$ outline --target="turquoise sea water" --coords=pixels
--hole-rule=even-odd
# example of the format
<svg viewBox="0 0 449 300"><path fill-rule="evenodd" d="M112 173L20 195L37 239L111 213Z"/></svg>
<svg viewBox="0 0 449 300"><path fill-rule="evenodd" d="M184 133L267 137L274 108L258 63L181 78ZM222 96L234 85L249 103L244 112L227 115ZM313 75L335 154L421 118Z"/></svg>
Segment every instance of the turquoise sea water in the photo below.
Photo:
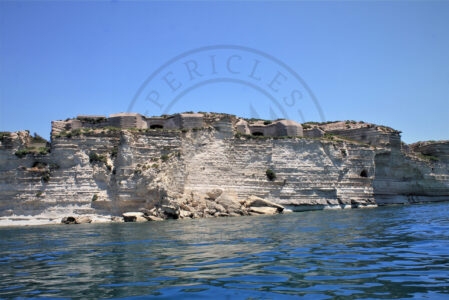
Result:
<svg viewBox="0 0 449 300"><path fill-rule="evenodd" d="M367 209L294 213L286 215L188 220L141 223L69 225L0 228L0 298L20 297L105 298L200 298L233 299L250 298L277 299L302 297L306 299L347 298L449 298L449 202L432 204L385 207Z"/></svg>

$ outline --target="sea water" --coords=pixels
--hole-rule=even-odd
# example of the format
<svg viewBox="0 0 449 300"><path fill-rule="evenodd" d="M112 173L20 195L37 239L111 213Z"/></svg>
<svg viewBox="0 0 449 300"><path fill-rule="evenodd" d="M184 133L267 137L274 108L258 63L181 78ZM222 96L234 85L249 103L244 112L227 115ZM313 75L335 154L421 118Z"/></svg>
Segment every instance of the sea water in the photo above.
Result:
<svg viewBox="0 0 449 300"><path fill-rule="evenodd" d="M240 299L251 298L276 299L302 298L310 299L347 298L449 298L449 201L431 204L383 207L366 209L316 211L270 216L219 218L138 223L67 225L0 228L0 298L20 297L77 298L192 298Z"/></svg>

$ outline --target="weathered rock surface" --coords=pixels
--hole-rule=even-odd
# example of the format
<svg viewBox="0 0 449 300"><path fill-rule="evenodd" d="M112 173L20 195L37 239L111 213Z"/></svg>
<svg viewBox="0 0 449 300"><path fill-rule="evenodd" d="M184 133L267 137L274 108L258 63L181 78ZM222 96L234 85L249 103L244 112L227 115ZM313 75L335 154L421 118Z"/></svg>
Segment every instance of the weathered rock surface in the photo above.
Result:
<svg viewBox="0 0 449 300"><path fill-rule="evenodd" d="M278 209L275 207L264 207L261 206L257 207L251 207L250 206L249 211L252 212L259 214L263 214L272 215L278 213Z"/></svg>
<svg viewBox="0 0 449 300"><path fill-rule="evenodd" d="M72 217L74 216L70 216L62 218L61 223L66 224L82 224L91 223L92 221L92 219L88 216L80 216Z"/></svg>
<svg viewBox="0 0 449 300"><path fill-rule="evenodd" d="M246 206L248 206L252 208L257 207L268 207L275 208L277 212L282 212L284 209L284 207L282 206L267 200L261 198L256 196L250 196L245 202Z"/></svg>
<svg viewBox="0 0 449 300"><path fill-rule="evenodd" d="M148 221L148 220L142 212L128 212L122 214L125 223L126 222L144 222Z"/></svg>
<svg viewBox="0 0 449 300"><path fill-rule="evenodd" d="M125 213L134 212L126 219L138 221L248 215L260 213L281 212L285 209L300 210L334 208L369 207L381 204L447 200L449 195L449 170L447 142L412 145L405 151L397 131L373 124L340 122L313 125L304 129L323 133L321 138L272 138L235 135L235 124L226 119L214 120L216 126L199 130L119 130L111 129L83 131L63 136L53 136L49 151L27 153L31 138L28 132L23 131L0 136L0 220L12 216L55 215L59 221L62 216L72 216L63 222L76 222L76 217L89 215L114 216L113 221L122 221L125 217L118 217ZM268 168L277 175L271 182L267 176Z"/></svg>

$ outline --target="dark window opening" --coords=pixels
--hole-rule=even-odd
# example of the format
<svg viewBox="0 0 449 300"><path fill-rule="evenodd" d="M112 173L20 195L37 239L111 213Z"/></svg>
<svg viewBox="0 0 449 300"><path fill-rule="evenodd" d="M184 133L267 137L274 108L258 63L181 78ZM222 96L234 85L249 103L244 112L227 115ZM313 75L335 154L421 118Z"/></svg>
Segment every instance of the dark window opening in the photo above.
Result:
<svg viewBox="0 0 449 300"><path fill-rule="evenodd" d="M263 136L265 135L261 132L253 132L252 135L255 136Z"/></svg>
<svg viewBox="0 0 449 300"><path fill-rule="evenodd" d="M364 178L368 177L368 174L366 170L362 170L360 174L361 177L366 177Z"/></svg>
<svg viewBox="0 0 449 300"><path fill-rule="evenodd" d="M163 129L163 126L162 125L154 124L152 125L150 125L150 129Z"/></svg>

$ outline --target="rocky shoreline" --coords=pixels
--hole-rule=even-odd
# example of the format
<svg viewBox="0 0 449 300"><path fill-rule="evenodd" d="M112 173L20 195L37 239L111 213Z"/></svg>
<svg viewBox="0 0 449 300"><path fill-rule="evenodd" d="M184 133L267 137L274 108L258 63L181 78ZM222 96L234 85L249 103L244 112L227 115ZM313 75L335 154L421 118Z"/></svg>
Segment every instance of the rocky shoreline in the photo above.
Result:
<svg viewBox="0 0 449 300"><path fill-rule="evenodd" d="M299 124L289 120L247 120L226 114L202 113L146 118L133 113L111 118L81 118L53 122L51 142L23 131L0 134L0 225L58 223L64 218L66 223L110 222L219 217L272 214L293 211L374 207L380 205L443 201L449 199L449 141L429 141L408 145L401 142L400 132L384 126L352 121ZM103 126L113 124L121 127Z"/></svg>

